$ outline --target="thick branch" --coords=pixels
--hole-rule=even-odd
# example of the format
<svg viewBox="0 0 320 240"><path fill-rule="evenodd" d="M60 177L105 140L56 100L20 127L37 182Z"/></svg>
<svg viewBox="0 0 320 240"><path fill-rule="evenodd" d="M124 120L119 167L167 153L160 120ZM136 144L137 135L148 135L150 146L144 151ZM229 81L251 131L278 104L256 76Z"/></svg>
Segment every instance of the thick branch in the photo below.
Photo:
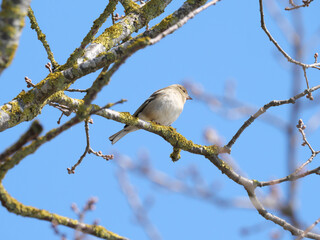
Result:
<svg viewBox="0 0 320 240"><path fill-rule="evenodd" d="M118 2L117 0L112 0L114 1L109 1L108 5L106 7L99 17L93 22L93 25L81 43L81 44L71 55L67 61L66 66L69 66L73 64L79 57L83 55L85 48L88 44L92 42L96 34L102 25L107 19L107 17L113 13L115 9Z"/></svg>
<svg viewBox="0 0 320 240"><path fill-rule="evenodd" d="M30 121L39 114L41 110L54 94L60 94L58 91L65 90L78 79L84 76L108 65L126 56L130 56L135 52L147 46L152 44L152 40L149 35L154 38L159 34L174 25L179 24L179 20L182 19L197 8L205 3L205 1L200 1L190 2L186 1L181 8L171 15L162 20L160 24L157 25L143 34L114 48L102 55L93 59L74 66L61 72L51 73L34 88L26 92L22 92L14 99L10 102L0 107L0 131L3 131L16 125L24 121Z"/></svg>
<svg viewBox="0 0 320 240"><path fill-rule="evenodd" d="M27 13L28 8L30 4L31 0L3 0L2 2L0 16L0 75L2 71L10 65L14 57L17 48L19 43L19 39L23 28L25 24L25 17Z"/></svg>
<svg viewBox="0 0 320 240"><path fill-rule="evenodd" d="M34 139L38 137L42 131L43 130L42 126L38 121L34 121L26 133L25 133L19 138L17 142L7 149L1 154L0 155L0 163L6 160L4 159L8 157L11 155L15 152L19 150L24 145L29 141Z"/></svg>
<svg viewBox="0 0 320 240"><path fill-rule="evenodd" d="M101 238L111 240L125 240L126 238L120 236L108 230L101 226L85 224L73 219L58 215L45 210L36 208L31 206L27 206L17 201L17 200L10 196L1 183L0 184L0 200L2 204L8 211L22 216L34 218L51 222L53 221L58 224L66 226L92 235Z"/></svg>
<svg viewBox="0 0 320 240"><path fill-rule="evenodd" d="M84 57L78 60L78 63L82 63L83 61L90 60L96 57L97 55L107 51L116 46L122 41L128 37L133 33L137 31L143 27L151 20L155 18L161 14L167 6L172 0L151 0L140 8L138 4L131 4L127 1L123 1L126 7L130 6L130 13L121 20L105 30L104 32L93 41L93 44L88 47L85 52Z"/></svg>

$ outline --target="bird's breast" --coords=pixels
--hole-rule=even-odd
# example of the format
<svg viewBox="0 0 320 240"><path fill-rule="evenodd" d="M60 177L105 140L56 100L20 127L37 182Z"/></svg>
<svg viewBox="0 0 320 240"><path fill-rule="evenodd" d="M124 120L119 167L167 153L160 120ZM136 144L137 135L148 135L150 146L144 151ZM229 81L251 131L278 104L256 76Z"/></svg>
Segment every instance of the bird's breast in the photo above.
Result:
<svg viewBox="0 0 320 240"><path fill-rule="evenodd" d="M162 125L170 125L178 118L182 111L184 105L182 101L177 101L179 96L171 95L164 95L150 102L146 108L144 110L139 116L141 119L149 121L154 121Z"/></svg>

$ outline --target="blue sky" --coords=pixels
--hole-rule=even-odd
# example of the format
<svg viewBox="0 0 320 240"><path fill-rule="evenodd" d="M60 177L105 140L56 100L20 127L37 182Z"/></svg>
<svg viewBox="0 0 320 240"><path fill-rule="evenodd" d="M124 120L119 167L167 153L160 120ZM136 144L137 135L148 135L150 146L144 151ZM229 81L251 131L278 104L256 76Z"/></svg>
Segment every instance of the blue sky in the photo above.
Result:
<svg viewBox="0 0 320 240"><path fill-rule="evenodd" d="M232 80L236 87L236 99L257 109L272 100L291 98L292 66L276 50L260 27L259 1L222 1L198 15L184 26L155 45L146 48L130 57L113 77L109 85L100 92L95 102L101 106L125 97L129 101L112 109L133 112L155 91L166 86L188 80L201 84L207 93L222 96L227 82ZM108 229L131 239L148 239L142 229L138 226L123 194L120 190L116 176L117 166L114 161L107 161L92 155L87 156L74 175L68 175L66 169L74 164L85 150L85 137L83 124L79 124L39 149L35 154L29 156L7 174L3 184L10 194L23 203L74 218L70 205L74 202L82 206L91 195L99 198L96 210L87 215L86 222L91 223L95 218ZM280 227L262 218L255 210L224 208L193 198L171 192L156 186L138 175L130 174L130 179L142 200L153 198L153 204L148 211L148 215L164 239L270 239L270 233L280 230L284 239L292 239L290 233L281 231ZM192 166L198 169L206 183L220 185L217 196L236 201L246 196L245 191L225 176L205 158L183 152L179 162L172 163L169 156L173 148L158 136L142 130L130 134L112 146L107 138L122 128L123 124L93 116L94 124L90 126L91 145L95 151L101 150L104 154L121 153L137 163L141 154L147 152L153 167L173 177L183 170ZM105 6L105 1L97 0L92 3L87 1L33 0L32 7L40 26L45 34L57 61L62 64L79 44ZM286 139L284 131L258 120L244 132L232 149L232 156L243 172L252 178L263 181L286 176ZM1 76L2 85L0 97L1 104L8 102L26 87L23 77L28 76L36 84L48 74L44 66L47 62L45 51L32 30L27 18L17 55L12 64ZM173 126L188 139L200 144L207 144L202 136L206 127L213 127L225 141L229 141L247 117L230 120L212 111L202 102L195 100L186 102L184 111ZM7 212L5 208L0 208L0 229L3 239L60 239L54 235L49 223L19 216ZM320 217L316 210L317 196L313 186L319 185L319 178L311 176L299 182L298 215L307 226ZM309 45L308 39L316 34L319 26L314 22L319 11L319 4L312 3L309 8L300 9L305 32L306 45L310 46L304 60L308 63L313 62L313 54L319 50L319 41ZM31 123L27 122L0 134L0 150L4 149L19 138ZM37 118L44 126L45 132L56 126L60 113L47 105ZM276 23L266 11L266 23L272 34L290 55L292 50ZM77 81L73 88L88 88L99 73L94 73ZM291 105L270 109L271 113L287 121ZM184 1L174 1L161 16L150 23L151 26L178 8ZM319 111L319 107L312 107L303 112L300 117L306 122ZM311 143L318 150L319 136L318 129L307 135ZM247 227L257 228L262 225L262 230L243 237L240 230ZM305 162L310 154L307 148L299 147L299 162ZM316 70L307 70L311 87L318 84ZM71 239L74 232L64 227L58 227ZM292 12L282 11L283 16L291 22ZM286 184L281 184L280 189L286 194ZM80 99L82 94L74 93L69 95ZM314 94L316 102L320 100L318 94ZM317 167L317 157L311 166ZM109 20L103 27L111 25ZM262 189L267 194L269 189Z"/></svg>

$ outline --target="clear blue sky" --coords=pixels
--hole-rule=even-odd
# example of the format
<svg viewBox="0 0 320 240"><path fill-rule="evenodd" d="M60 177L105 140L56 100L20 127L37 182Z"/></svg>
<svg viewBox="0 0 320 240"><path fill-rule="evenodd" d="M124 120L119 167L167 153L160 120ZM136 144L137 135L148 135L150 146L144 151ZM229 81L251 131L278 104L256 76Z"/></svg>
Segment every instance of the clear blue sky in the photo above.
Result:
<svg viewBox="0 0 320 240"><path fill-rule="evenodd" d="M236 84L236 98L241 101L257 108L275 99L286 99L291 97L291 66L276 50L260 27L260 21L258 1L222 1L202 12L180 29L157 44L134 54L113 77L110 83L98 96L95 103L102 105L125 97L129 102L114 107L115 110L133 112L154 91L174 83L180 83L187 79L197 82L210 94L223 95L227 80ZM85 137L83 124L79 124L56 138L25 159L5 176L4 185L11 195L26 205L30 205L69 217L75 218L69 206L74 202L82 206L91 195L99 198L96 210L87 215L86 222L91 223L95 218L108 229L128 238L143 240L147 238L142 229L138 226L116 179L117 164L91 155L87 156L74 175L68 175L66 169L74 164L85 150ZM151 196L154 201L148 212L150 218L164 239L271 239L269 234L281 228L265 220L254 210L223 208L203 201L167 191L134 174L130 174L130 178L143 201ZM172 163L169 156L173 148L160 137L141 130L130 134L113 146L108 142L108 137L122 128L123 124L93 116L94 124L90 126L92 148L107 154L119 152L137 162L140 153L147 151L153 166L160 171L172 176L191 166L196 167L208 185L219 184L218 196L235 201L246 197L245 191L225 176L205 158L183 152L179 162ZM45 34L57 61L62 64L79 44L92 25L92 21L97 18L104 8L106 1L63 1L33 0L32 6L40 26ZM261 121L256 121L239 139L232 150L232 156L242 170L252 178L263 181L286 176L286 138L282 131ZM47 62L45 51L27 21L17 53L12 65L1 75L0 104L7 103L23 89L27 90L23 77L28 76L36 84L48 74L44 66ZM188 101L181 116L173 125L183 135L196 143L207 144L203 138L203 130L210 125L228 142L247 117L230 120L212 111L200 101ZM9 213L1 206L0 211L0 230L2 239L10 240L23 239L57 239L48 222L25 218ZM298 211L302 221L308 226L318 218L317 205L318 198L313 187L319 184L319 177L308 177L299 184ZM309 8L299 10L303 15L303 23L305 27L305 40L315 35L320 4L312 3ZM31 123L27 122L0 134L0 151L16 141ZM60 113L47 105L37 118L44 126L45 132L56 126ZM266 22L271 32L289 54L293 51L270 15L266 11ZM75 88L89 88L98 72L76 81ZM242 228L258 225L263 227L257 233L244 237L240 233ZM290 107L286 106L269 111L287 121ZM301 115L306 123L320 109L314 106ZM308 137L314 148L318 150L319 130L315 130ZM306 62L311 63L319 45L309 45ZM311 69L308 73L311 87L318 84L317 71ZM299 147L299 163L308 159L309 153L306 148ZM180 6L183 1L175 1L160 18L168 15ZM59 227L72 240L72 231L64 227ZM282 239L292 239L290 233L285 232ZM290 22L292 13L282 11ZM286 184L281 184L281 190L286 194ZM315 101L319 102L319 96L315 93ZM70 95L80 98L80 93ZM154 24L160 19L155 19L150 25ZM317 166L317 158L312 166ZM109 20L105 27L111 24Z"/></svg>

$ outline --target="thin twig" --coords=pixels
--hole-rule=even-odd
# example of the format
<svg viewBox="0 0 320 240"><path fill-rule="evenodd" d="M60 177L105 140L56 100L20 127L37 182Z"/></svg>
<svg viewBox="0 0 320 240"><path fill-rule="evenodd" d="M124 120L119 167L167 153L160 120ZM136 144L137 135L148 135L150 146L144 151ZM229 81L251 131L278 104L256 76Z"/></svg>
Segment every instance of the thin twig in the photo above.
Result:
<svg viewBox="0 0 320 240"><path fill-rule="evenodd" d="M84 221L85 215L90 211L91 211L95 210L95 206L98 200L98 198L96 197L92 197L88 199L84 207L80 211L76 203L71 204L71 208L77 216L80 223L83 223ZM81 228L76 228L75 231L75 235L74 240L84 240L87 234L82 232L81 233ZM94 224L92 225L97 225L97 219Z"/></svg>
<svg viewBox="0 0 320 240"><path fill-rule="evenodd" d="M55 108L56 108L62 112L57 122L57 124L60 124L61 120L63 116L63 115L70 116L71 114L74 110L73 110L67 106L57 103L51 102L50 102L47 104Z"/></svg>
<svg viewBox="0 0 320 240"><path fill-rule="evenodd" d="M320 151L315 151L312 147L308 140L307 139L304 131L306 127L303 122L301 118L298 123L297 127L302 136L303 140L302 146L303 146L307 145L311 152L311 155L309 159L298 168L297 167L296 171L292 174L295 175L303 169L307 164L311 163L315 156L320 153Z"/></svg>
<svg viewBox="0 0 320 240"><path fill-rule="evenodd" d="M250 125L252 124L254 120L264 113L271 107L280 106L280 105L289 104L294 104L296 100L310 93L311 92L315 91L320 88L320 85L318 85L314 87L306 90L298 94L293 97L286 100L274 100L270 102L262 107L244 123L233 137L226 146L227 148L231 149L231 148L235 142L239 137L244 130Z"/></svg>
<svg viewBox="0 0 320 240"><path fill-rule="evenodd" d="M111 108L111 107L116 105L119 104L123 103L127 101L126 99L122 99L114 103L109 103L106 105L100 108L98 108L94 110L91 111L90 114L91 115L95 114L102 110Z"/></svg>
<svg viewBox="0 0 320 240"><path fill-rule="evenodd" d="M68 114L69 117L70 113L69 115L68 112L71 113L72 111L70 107L69 109L69 107L58 103L50 102L47 104L55 108L56 108L64 113L64 114Z"/></svg>
<svg viewBox="0 0 320 240"><path fill-rule="evenodd" d="M44 67L48 69L50 73L53 73L52 66L53 65L49 62L45 65L46 66Z"/></svg>
<svg viewBox="0 0 320 240"><path fill-rule="evenodd" d="M5 171L0 171L0 181L2 180L7 172L8 171L16 165L20 163L24 158L33 153L41 146L45 143L51 140L57 136L71 127L79 123L80 119L78 117L74 117L59 127L53 129L49 131L43 136L39 137L34 140L28 145L23 148L22 148L17 151L11 156L6 161L2 166L2 169L5 169Z"/></svg>
<svg viewBox="0 0 320 240"><path fill-rule="evenodd" d="M107 155L102 154L102 152L100 151L97 152L95 151L90 147L88 151L89 154L91 154L91 153L99 157L101 157L106 160L108 160L106 161L110 160L114 158L114 155L113 154Z"/></svg>
<svg viewBox="0 0 320 240"><path fill-rule="evenodd" d="M315 153L315 150L313 149L311 145L308 141L305 134L304 129L305 131L306 127L303 122L302 119L299 119L297 127L302 136L303 140L302 146L303 146L307 145L309 148L311 152L311 153Z"/></svg>
<svg viewBox="0 0 320 240"><path fill-rule="evenodd" d="M285 177L268 181L262 181L257 183L258 188L259 187L263 187L277 184L289 181L295 181L299 179L307 176L312 174L316 174L320 175L320 167L318 167L312 170L306 171L300 174L291 174Z"/></svg>
<svg viewBox="0 0 320 240"><path fill-rule="evenodd" d="M63 118L64 113L61 113L61 114L57 122L57 124L60 124L61 122L62 116Z"/></svg>
<svg viewBox="0 0 320 240"><path fill-rule="evenodd" d="M68 174L74 174L75 172L76 167L79 166L86 155L88 152L88 154L92 153L97 156L102 158L108 161L109 160L114 158L114 155L105 155L100 151L97 152L92 149L90 145L89 125L89 123L93 124L93 120L91 119L86 119L84 122L85 126L86 142L86 147L84 152L76 163L71 168L67 168ZM101 109L97 110L100 111Z"/></svg>
<svg viewBox="0 0 320 240"><path fill-rule="evenodd" d="M307 89L309 89L309 82L307 77L306 68L305 67L301 67L303 68L304 76L304 77L306 81ZM312 95L310 91L307 95L307 98L311 100L315 100L314 99Z"/></svg>
<svg viewBox="0 0 320 240"><path fill-rule="evenodd" d="M83 159L86 155L88 152L90 147L90 143L89 130L88 120L87 118L84 122L85 127L86 139L86 147L84 152L79 159L76 164L74 164L71 168L67 168L68 174L74 174L75 172L76 167L81 164L81 163Z"/></svg>
<svg viewBox="0 0 320 240"><path fill-rule="evenodd" d="M88 89L69 89L71 88L67 89L64 91L73 92L80 92L81 93L88 92Z"/></svg>
<svg viewBox="0 0 320 240"><path fill-rule="evenodd" d="M175 24L166 30L161 33L156 37L150 40L150 44L154 44L158 42L162 39L168 35L172 33L183 26L186 22L191 19L204 10L220 1L221 0L213 0L198 8L186 15L185 17L180 20Z"/></svg>
<svg viewBox="0 0 320 240"><path fill-rule="evenodd" d="M309 4L314 1L312 0L305 0L301 1L304 3L300 5L298 5L294 4L293 1L294 0L290 0L289 3L294 7L286 7L285 10L289 10L288 11L297 9L303 7L309 7Z"/></svg>
<svg viewBox="0 0 320 240"><path fill-rule="evenodd" d="M47 53L47 56L48 58L51 62L55 70L59 65L55 60L52 52L48 43L46 39L46 35L42 33L42 32L37 22L33 11L30 6L30 8L28 10L28 16L30 20L31 26L31 28L35 30L37 34L38 38L42 43Z"/></svg>
<svg viewBox="0 0 320 240"><path fill-rule="evenodd" d="M295 239L296 240L300 240L305 237L305 235L309 232L320 222L320 218L318 218L315 222L304 231L300 236Z"/></svg>
<svg viewBox="0 0 320 240"><path fill-rule="evenodd" d="M259 0L260 11L260 15L261 27L266 34L269 38L269 39L283 55L289 62L296 64L302 67L309 68L314 68L318 69L318 68L320 65L320 63L306 64L298 61L294 59L285 52L273 37L268 30L265 23L264 17L263 4L263 0Z"/></svg>
<svg viewBox="0 0 320 240"><path fill-rule="evenodd" d="M55 235L59 237L60 237L61 240L67 240L66 235L63 233L59 231L58 226L59 222L58 224L57 220L53 220L51 223L51 227L53 230Z"/></svg>
<svg viewBox="0 0 320 240"><path fill-rule="evenodd" d="M304 67L303 66L304 75L306 82L308 90L309 88L309 84L306 72L306 68Z"/></svg>
<svg viewBox="0 0 320 240"><path fill-rule="evenodd" d="M293 6L294 7L297 5L292 1L294 0L289 0L289 4Z"/></svg>
<svg viewBox="0 0 320 240"><path fill-rule="evenodd" d="M27 88L33 87L34 89L35 85L36 84L33 84L31 79L26 76L25 79L26 84L27 82Z"/></svg>
<svg viewBox="0 0 320 240"><path fill-rule="evenodd" d="M284 15L286 13L283 13L282 9L280 9L278 2L276 4L276 0L272 0L268 1L265 1L265 6L266 4L267 11L276 23L276 24L281 30L287 41L293 45L296 39L300 37L297 33L296 29L295 29L291 23Z"/></svg>
<svg viewBox="0 0 320 240"><path fill-rule="evenodd" d="M320 151L317 151L313 152L308 160L299 167L298 167L294 173L292 174L295 175L301 171L306 165L312 162L316 155L318 155L320 152Z"/></svg>

